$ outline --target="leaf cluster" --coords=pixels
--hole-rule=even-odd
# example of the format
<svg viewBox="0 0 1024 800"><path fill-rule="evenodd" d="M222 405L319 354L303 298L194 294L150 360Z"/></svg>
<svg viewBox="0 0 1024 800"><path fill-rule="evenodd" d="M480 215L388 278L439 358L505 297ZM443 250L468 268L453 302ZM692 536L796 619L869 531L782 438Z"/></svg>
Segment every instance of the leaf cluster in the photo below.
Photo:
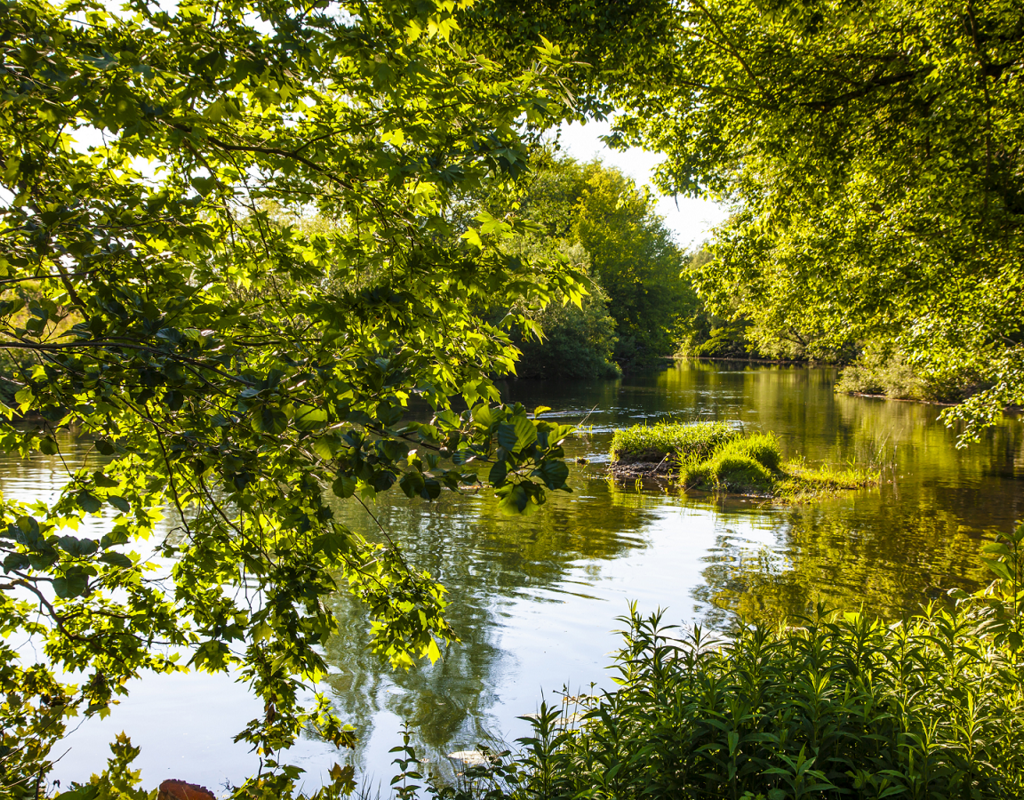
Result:
<svg viewBox="0 0 1024 800"><path fill-rule="evenodd" d="M695 286L714 314L750 319L753 343L764 353L804 341L825 352L841 352L855 342L876 341L900 347L926 380L966 368L980 374L989 386L946 419L967 421L969 439L1006 405L1021 402L1021 296L1024 244L1024 172L1019 144L1024 127L1024 21L1018 4L1001 1L963 4L944 0L878 0L854 5L842 0L792 4L700 1L678 6L671 28L675 54L670 68L648 75L612 74L607 77L624 112L616 121L615 141L666 153L657 178L665 190L731 201L734 213L709 248L714 258L694 270Z"/></svg>

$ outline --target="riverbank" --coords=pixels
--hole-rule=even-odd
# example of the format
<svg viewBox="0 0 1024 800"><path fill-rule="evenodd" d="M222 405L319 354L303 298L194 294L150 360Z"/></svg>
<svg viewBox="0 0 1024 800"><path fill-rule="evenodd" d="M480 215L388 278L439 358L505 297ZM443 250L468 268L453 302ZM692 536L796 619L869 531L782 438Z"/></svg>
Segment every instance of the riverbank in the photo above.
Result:
<svg viewBox="0 0 1024 800"><path fill-rule="evenodd" d="M853 362L838 362L763 358L757 357L676 355L669 358L671 362L728 363L800 367L809 368L832 367L840 370L835 386L835 392L844 396L887 400L946 408L958 405L992 384L980 380L975 374L955 376L944 381L926 380L914 374L901 362L881 363L871 358L863 358ZM1024 411L1023 406L1009 405L1002 410L1014 414Z"/></svg>
<svg viewBox="0 0 1024 800"><path fill-rule="evenodd" d="M667 358L671 361L691 361L721 363L726 362L749 363L767 365L800 366L806 367L825 366L835 366L830 362L817 362L808 360L778 359L755 357L719 356L699 356L678 355Z"/></svg>

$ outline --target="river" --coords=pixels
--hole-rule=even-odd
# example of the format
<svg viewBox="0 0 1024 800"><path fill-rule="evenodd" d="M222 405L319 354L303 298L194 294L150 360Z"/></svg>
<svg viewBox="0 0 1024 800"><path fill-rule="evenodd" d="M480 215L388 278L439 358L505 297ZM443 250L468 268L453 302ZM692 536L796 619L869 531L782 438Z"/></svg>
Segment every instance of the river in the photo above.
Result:
<svg viewBox="0 0 1024 800"><path fill-rule="evenodd" d="M988 579L979 561L979 546L1024 517L1024 425L1007 417L970 448L955 449L956 435L937 421L937 407L834 395L832 369L681 362L657 374L591 383L517 381L504 388L508 400L551 407L550 416L581 425L581 434L567 443L573 493L551 496L547 505L529 519L502 516L489 494L444 495L434 503L407 500L397 491L381 498L373 512L416 565L431 570L450 591L449 616L461 639L437 664L395 674L367 649L366 617L346 596L333 599L344 630L328 647L332 671L322 688L360 736L356 752L339 754L323 742L303 739L291 753L316 785L335 761L355 763L367 780L386 786L392 772L388 750L399 741L402 722L410 723L423 758L445 764L445 753L524 735L529 727L517 716L535 711L543 694L611 685L607 664L619 640L613 631L632 600L646 613L662 606L673 623L728 629L739 617L773 619L805 613L819 604L898 617L953 586L975 589ZM785 458L880 465L886 481L879 487L795 507L748 500L682 496L657 485L615 484L607 475L607 448L614 429L661 418L729 421L778 434ZM227 676L179 675L142 679L106 720L89 720L65 740L55 774L62 783L87 779L105 760L107 742L123 729L143 750L136 763L148 788L171 776L219 790L258 768L258 758L230 740L262 708ZM9 497L51 497L61 482L52 458L38 455L27 461L0 461L0 485ZM341 504L342 521L372 537L375 525L358 505Z"/></svg>

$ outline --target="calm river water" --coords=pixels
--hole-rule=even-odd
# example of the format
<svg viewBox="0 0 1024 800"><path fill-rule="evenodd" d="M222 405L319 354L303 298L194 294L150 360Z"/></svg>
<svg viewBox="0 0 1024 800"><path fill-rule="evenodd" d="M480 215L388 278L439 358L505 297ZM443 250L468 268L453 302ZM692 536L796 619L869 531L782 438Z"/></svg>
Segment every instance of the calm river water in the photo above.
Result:
<svg viewBox="0 0 1024 800"><path fill-rule="evenodd" d="M508 399L552 408L551 416L585 425L585 434L567 443L567 456L589 462L572 466L572 494L554 495L538 513L525 519L503 517L486 493L444 497L431 504L407 501L398 491L380 501L375 513L413 562L437 575L451 593L450 618L462 639L436 664L396 675L368 651L365 617L346 597L334 601L345 631L328 648L333 671L323 689L359 732L358 751L341 755L320 741L303 740L291 754L316 784L336 760L353 762L374 782L386 786L392 772L388 750L398 742L403 721L412 725L423 757L442 763L449 752L474 748L478 742L515 739L528 729L516 716L534 711L544 692L610 685L609 654L617 648L616 619L635 600L644 612L666 607L669 621L726 629L741 615L765 618L803 613L818 603L897 616L951 586L975 588L987 580L978 558L979 545L1024 517L1024 424L1007 418L966 450L955 449L955 434L936 421L936 407L833 395L834 370L680 363L658 374L594 383L517 382L506 387ZM790 507L677 495L654 486L616 485L607 476L607 450L613 429L661 418L733 421L779 434L786 458L883 465L886 484L831 500ZM85 779L105 761L107 741L123 729L143 751L137 762L147 788L170 776L219 789L257 770L259 760L230 738L262 710L239 684L224 676L182 675L142 680L108 719L88 721L66 740L56 774L63 782ZM2 491L21 497L51 496L60 486L51 458L0 462ZM341 507L347 523L371 536L375 528L359 507Z"/></svg>

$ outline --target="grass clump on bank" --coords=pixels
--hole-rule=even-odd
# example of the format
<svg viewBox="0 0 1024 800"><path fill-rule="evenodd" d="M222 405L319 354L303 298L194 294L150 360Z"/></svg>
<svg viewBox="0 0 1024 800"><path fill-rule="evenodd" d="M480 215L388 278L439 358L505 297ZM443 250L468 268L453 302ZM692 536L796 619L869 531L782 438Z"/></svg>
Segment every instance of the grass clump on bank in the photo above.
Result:
<svg viewBox="0 0 1024 800"><path fill-rule="evenodd" d="M739 431L722 422L714 422L690 424L671 422L659 422L653 425L639 425L626 429L616 430L613 435L610 451L613 463L629 465L634 464L662 464L662 472L671 469L680 458L707 458L719 447L741 435Z"/></svg>
<svg viewBox="0 0 1024 800"><path fill-rule="evenodd" d="M659 423L652 426L639 426L614 432L611 447L613 470L622 474L634 474L637 467L646 467L646 473L674 473L678 484L685 490L696 489L705 491L778 498L793 501L823 496L875 484L881 479L879 471L852 467L811 467L801 461L783 462L778 441L774 434L761 432L743 433L723 423Z"/></svg>

